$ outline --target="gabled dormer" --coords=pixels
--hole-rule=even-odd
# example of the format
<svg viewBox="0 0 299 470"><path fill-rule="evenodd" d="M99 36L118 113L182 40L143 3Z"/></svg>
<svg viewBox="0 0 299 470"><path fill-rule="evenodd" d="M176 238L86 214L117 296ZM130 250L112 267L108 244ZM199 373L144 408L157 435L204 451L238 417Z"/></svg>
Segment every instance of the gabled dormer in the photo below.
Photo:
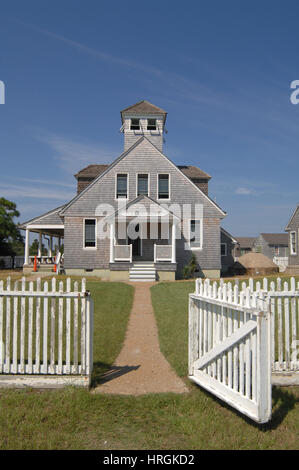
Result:
<svg viewBox="0 0 299 470"><path fill-rule="evenodd" d="M165 124L167 113L162 109L152 104L145 100L143 100L121 111L122 127L121 129L124 135L124 151L128 150L140 137L145 136L162 152L163 150L163 136L165 129Z"/></svg>

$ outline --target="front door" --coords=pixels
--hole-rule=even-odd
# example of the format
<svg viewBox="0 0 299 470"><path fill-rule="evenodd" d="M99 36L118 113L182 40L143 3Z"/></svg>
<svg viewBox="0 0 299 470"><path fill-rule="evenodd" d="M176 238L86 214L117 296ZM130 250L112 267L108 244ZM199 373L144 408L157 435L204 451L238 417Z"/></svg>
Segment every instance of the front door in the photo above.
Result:
<svg viewBox="0 0 299 470"><path fill-rule="evenodd" d="M141 256L141 241L140 237L138 237L135 239L134 240L129 237L128 240L128 244L132 244L132 257L137 257ZM136 232L140 231L139 230L139 223L136 227Z"/></svg>

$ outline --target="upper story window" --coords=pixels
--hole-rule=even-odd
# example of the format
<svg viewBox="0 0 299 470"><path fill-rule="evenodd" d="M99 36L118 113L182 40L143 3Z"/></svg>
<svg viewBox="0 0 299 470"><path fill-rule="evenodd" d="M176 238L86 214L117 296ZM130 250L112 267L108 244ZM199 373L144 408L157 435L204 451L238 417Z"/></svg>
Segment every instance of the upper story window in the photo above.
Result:
<svg viewBox="0 0 299 470"><path fill-rule="evenodd" d="M96 220L94 219L85 219L84 224L84 247L87 248L96 247Z"/></svg>
<svg viewBox="0 0 299 470"><path fill-rule="evenodd" d="M127 192L128 186L127 182L128 178L128 175L126 174L117 174L116 189L116 198L127 198L128 194L128 190Z"/></svg>
<svg viewBox="0 0 299 470"><path fill-rule="evenodd" d="M148 196L148 174L138 174L137 177L137 196L141 195L145 195Z"/></svg>
<svg viewBox="0 0 299 470"><path fill-rule="evenodd" d="M297 246L296 233L297 232L293 231L291 232L290 233L290 254L292 255L296 255L297 253Z"/></svg>
<svg viewBox="0 0 299 470"><path fill-rule="evenodd" d="M168 199L170 198L169 183L169 175L167 174L159 174L158 177L158 199Z"/></svg>
<svg viewBox="0 0 299 470"><path fill-rule="evenodd" d="M190 220L190 248L198 248L198 249L202 247L202 222L199 218L195 220Z"/></svg>
<svg viewBox="0 0 299 470"><path fill-rule="evenodd" d="M133 118L132 120L131 118L131 122L130 129L133 130L140 130L140 120L137 118Z"/></svg>
<svg viewBox="0 0 299 470"><path fill-rule="evenodd" d="M156 130L157 128L156 123L156 119L155 119L149 118L151 119L147 119L147 130Z"/></svg>

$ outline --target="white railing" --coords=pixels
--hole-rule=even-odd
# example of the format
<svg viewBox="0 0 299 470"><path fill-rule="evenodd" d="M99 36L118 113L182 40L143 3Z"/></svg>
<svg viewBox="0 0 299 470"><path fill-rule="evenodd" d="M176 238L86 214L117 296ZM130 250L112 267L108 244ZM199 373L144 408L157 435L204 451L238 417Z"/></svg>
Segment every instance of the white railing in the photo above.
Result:
<svg viewBox="0 0 299 470"><path fill-rule="evenodd" d="M233 288L225 284L218 286L216 282L211 285L209 279L203 283L200 279L196 284L196 292L189 295L189 378L252 419L261 423L269 421L271 414L271 377L270 354L271 349L270 332L270 317L262 293L252 293L249 288L245 291L240 292L237 285Z"/></svg>
<svg viewBox="0 0 299 470"><path fill-rule="evenodd" d="M273 258L273 262L279 267L279 271L282 272L284 272L288 266L288 257L282 257L276 256Z"/></svg>
<svg viewBox="0 0 299 470"><path fill-rule="evenodd" d="M55 264L56 255L52 255L54 256L29 256L29 264L33 266L34 262L34 261L36 257L37 263L38 264Z"/></svg>
<svg viewBox="0 0 299 470"><path fill-rule="evenodd" d="M132 244L128 245L114 245L114 261L127 261L132 262Z"/></svg>
<svg viewBox="0 0 299 470"><path fill-rule="evenodd" d="M172 261L172 245L160 245L154 244L154 262L163 261Z"/></svg>
<svg viewBox="0 0 299 470"><path fill-rule="evenodd" d="M6 374L15 374L17 379L21 374L24 385L26 378L30 381L26 384L33 384L27 375L34 375L52 377L54 383L59 383L58 376L72 376L71 383L81 385L89 385L92 368L92 354L93 303L89 293L86 289L85 279L83 278L80 291L78 282L75 282L71 290L71 280L67 278L65 289L62 280L57 287L56 278L52 279L49 286L47 281L42 284L40 278L35 282L26 283L25 277L11 285L11 281L8 277L5 287L4 281L0 281L0 383L6 380ZM60 377L60 383L71 382L65 377ZM44 380L39 377L40 382Z"/></svg>

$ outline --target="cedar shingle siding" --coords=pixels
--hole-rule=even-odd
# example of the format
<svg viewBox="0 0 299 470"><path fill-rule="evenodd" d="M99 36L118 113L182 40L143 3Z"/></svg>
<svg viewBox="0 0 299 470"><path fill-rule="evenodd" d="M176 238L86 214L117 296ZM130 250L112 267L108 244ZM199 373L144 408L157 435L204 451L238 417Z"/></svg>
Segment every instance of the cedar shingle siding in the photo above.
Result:
<svg viewBox="0 0 299 470"><path fill-rule="evenodd" d="M288 264L290 268L293 266L299 267L299 247L298 249L299 243L299 205L298 205L293 214L285 230L288 232L287 237L288 235L289 253L289 262ZM291 242L290 238L291 236L291 232L295 232L296 236L296 240L297 250L296 254L291 254Z"/></svg>

